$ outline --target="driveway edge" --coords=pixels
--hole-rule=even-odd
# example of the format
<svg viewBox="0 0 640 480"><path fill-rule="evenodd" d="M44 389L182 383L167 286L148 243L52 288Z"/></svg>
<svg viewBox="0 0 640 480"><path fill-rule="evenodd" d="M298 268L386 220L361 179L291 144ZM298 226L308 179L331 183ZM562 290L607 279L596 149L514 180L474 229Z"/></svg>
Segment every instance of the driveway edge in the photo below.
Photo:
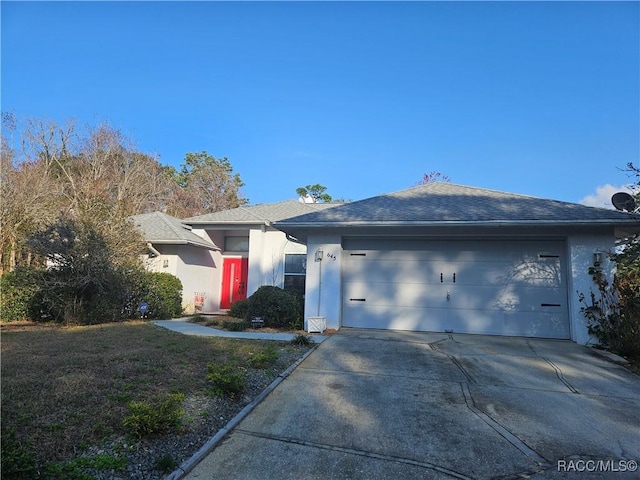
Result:
<svg viewBox="0 0 640 480"><path fill-rule="evenodd" d="M611 362L615 363L619 365L626 366L630 363L624 358L610 351L601 349L602 348L591 347L591 351L600 357Z"/></svg>

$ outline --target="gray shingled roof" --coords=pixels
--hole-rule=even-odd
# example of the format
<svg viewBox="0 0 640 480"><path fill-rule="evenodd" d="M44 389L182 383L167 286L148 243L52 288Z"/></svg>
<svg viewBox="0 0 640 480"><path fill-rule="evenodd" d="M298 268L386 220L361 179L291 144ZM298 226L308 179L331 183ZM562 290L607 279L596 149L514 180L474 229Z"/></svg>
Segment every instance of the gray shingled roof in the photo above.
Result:
<svg viewBox="0 0 640 480"><path fill-rule="evenodd" d="M297 227L348 226L419 225L483 224L543 224L547 223L566 224L606 224L617 225L640 222L640 216L623 212L558 201L453 184L437 182L338 206L331 209L293 217L276 223L276 227Z"/></svg>
<svg viewBox="0 0 640 480"><path fill-rule="evenodd" d="M323 211L339 204L316 203L314 204L300 202L295 200L290 200L276 203L260 204L253 206L244 206L236 208L188 218L183 221L189 225L215 224L267 224L288 218L297 216L312 212Z"/></svg>
<svg viewBox="0 0 640 480"><path fill-rule="evenodd" d="M133 216L130 218L136 226L142 233L145 241L154 244L167 244L190 245L211 250L220 250L214 243L195 234L179 219L161 212L152 212L154 213L141 214Z"/></svg>

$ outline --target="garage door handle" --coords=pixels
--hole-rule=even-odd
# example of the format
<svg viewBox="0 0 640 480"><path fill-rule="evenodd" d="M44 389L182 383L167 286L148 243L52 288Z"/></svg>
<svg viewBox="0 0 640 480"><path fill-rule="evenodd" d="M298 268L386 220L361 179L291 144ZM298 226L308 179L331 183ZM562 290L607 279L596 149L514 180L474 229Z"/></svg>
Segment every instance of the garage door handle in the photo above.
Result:
<svg viewBox="0 0 640 480"><path fill-rule="evenodd" d="M443 273L440 274L440 280L442 284L443 282Z"/></svg>
<svg viewBox="0 0 640 480"><path fill-rule="evenodd" d="M456 273L453 273L453 283L456 283Z"/></svg>
<svg viewBox="0 0 640 480"><path fill-rule="evenodd" d="M364 298L351 298L348 300L353 301L364 302L367 300Z"/></svg>
<svg viewBox="0 0 640 480"><path fill-rule="evenodd" d="M544 307L559 307L563 306L561 304L549 303L541 303L541 306Z"/></svg>

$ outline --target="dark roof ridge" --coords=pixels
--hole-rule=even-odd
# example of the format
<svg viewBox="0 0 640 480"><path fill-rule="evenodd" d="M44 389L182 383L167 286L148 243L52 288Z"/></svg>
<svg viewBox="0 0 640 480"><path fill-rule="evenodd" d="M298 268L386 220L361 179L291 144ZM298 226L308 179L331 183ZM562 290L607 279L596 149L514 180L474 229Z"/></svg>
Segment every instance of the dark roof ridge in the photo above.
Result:
<svg viewBox="0 0 640 480"><path fill-rule="evenodd" d="M344 225L366 224L375 225L404 223L409 224L447 224L462 222L470 225L479 222L484 223L511 222L539 224L546 221L554 224L559 221L572 223L637 222L640 216L599 207L593 207L575 203L462 185L445 182L434 182L426 185L420 185L350 203L327 210L306 214L276 222L276 226L305 223Z"/></svg>
<svg viewBox="0 0 640 480"><path fill-rule="evenodd" d="M389 197L394 198L401 196L406 193L416 190L425 190L440 186L451 186L470 191L475 191L479 193L492 193L507 197L515 197L525 199L538 200L548 202L553 202L557 204L573 205L592 209L608 211L615 211L604 207L598 207L586 205L580 203L546 198L534 195L509 192L490 188L478 187L449 182L437 181L426 184L408 187L404 189L373 196L349 203L354 204L371 200L377 198ZM433 192L436 193L447 193L445 192ZM620 212L623 213L630 213L628 212Z"/></svg>

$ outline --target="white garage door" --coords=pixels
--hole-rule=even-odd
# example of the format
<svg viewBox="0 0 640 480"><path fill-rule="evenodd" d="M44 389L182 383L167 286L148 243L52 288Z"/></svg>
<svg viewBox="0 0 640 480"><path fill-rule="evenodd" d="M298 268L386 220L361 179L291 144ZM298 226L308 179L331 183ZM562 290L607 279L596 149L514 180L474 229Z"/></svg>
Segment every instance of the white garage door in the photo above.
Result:
<svg viewBox="0 0 640 480"><path fill-rule="evenodd" d="M362 240L345 240L343 247L343 299L342 326L365 328L472 333L554 338L570 338L565 265L565 243L561 241L464 241Z"/></svg>

